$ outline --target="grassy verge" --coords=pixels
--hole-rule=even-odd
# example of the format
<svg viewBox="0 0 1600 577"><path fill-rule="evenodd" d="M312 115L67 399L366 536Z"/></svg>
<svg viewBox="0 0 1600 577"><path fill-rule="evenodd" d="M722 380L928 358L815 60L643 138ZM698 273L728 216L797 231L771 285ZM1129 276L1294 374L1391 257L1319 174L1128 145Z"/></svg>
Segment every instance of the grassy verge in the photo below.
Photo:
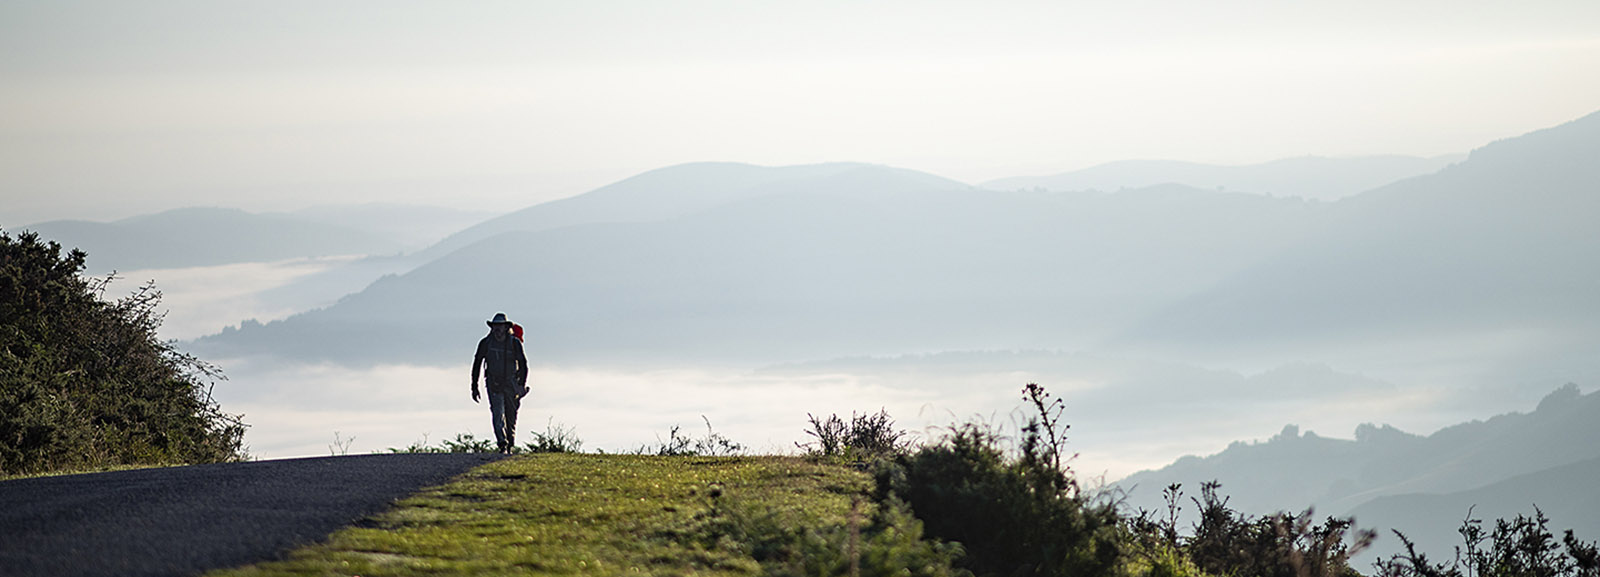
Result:
<svg viewBox="0 0 1600 577"><path fill-rule="evenodd" d="M10 475L0 474L0 481L6 481L18 479L37 478L84 474L133 470L186 466L186 463L173 463L171 464L109 465L71 469L64 469L41 472Z"/></svg>
<svg viewBox="0 0 1600 577"><path fill-rule="evenodd" d="M216 576L299 575L666 575L753 575L763 572L746 545L717 531L728 511L782 516L788 523L816 526L842 524L850 514L852 498L870 489L868 475L847 468L817 464L793 457L665 457L626 455L536 454L504 460L474 470L444 486L432 488L399 502L394 509L358 526L336 532L326 542L293 552L286 560L210 573Z"/></svg>

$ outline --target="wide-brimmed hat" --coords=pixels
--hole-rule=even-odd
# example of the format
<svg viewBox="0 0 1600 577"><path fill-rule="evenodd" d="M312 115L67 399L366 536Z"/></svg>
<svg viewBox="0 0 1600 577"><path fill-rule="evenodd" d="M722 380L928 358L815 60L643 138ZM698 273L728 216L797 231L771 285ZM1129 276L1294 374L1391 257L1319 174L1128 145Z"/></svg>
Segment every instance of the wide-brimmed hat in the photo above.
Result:
<svg viewBox="0 0 1600 577"><path fill-rule="evenodd" d="M513 324L506 317L505 313L501 312L496 314L491 320L486 321L486 324L492 327L496 325L508 325Z"/></svg>

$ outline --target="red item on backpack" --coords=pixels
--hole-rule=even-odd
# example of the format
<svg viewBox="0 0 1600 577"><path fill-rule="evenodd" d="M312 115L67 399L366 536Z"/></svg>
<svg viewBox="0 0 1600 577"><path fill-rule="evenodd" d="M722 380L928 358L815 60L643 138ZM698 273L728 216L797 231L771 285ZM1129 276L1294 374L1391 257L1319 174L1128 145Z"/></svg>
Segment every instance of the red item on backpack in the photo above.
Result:
<svg viewBox="0 0 1600 577"><path fill-rule="evenodd" d="M524 332L523 328L520 324L512 323L512 333L515 338L519 341L523 341L523 336Z"/></svg>

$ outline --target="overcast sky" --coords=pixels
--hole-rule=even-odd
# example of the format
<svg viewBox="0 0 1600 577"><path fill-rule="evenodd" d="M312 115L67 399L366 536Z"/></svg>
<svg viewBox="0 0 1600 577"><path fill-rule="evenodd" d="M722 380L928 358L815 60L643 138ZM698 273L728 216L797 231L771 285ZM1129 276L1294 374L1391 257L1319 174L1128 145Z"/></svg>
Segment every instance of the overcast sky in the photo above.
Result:
<svg viewBox="0 0 1600 577"><path fill-rule="evenodd" d="M147 2L50 2L0 3L0 227L56 218L103 219L196 204L273 210L327 203L394 201L509 210L580 192L649 169L683 162L717 160L776 165L842 160L880 163L922 170L973 183L1005 176L1056 173L1119 159L1155 158L1238 164L1302 155L1450 154L1576 118L1600 108L1600 2L1589 0L1294 1L940 2Z"/></svg>

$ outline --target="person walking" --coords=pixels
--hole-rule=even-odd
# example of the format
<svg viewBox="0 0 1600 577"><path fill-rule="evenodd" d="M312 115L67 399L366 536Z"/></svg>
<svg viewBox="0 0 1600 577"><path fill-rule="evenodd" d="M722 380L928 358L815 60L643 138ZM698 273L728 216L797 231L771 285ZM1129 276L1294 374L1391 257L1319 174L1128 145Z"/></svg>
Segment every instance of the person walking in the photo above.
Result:
<svg viewBox="0 0 1600 577"><path fill-rule="evenodd" d="M527 394L528 389L526 385L528 366L521 340L511 336L512 324L503 312L497 314L487 322L491 332L478 343L472 370L472 398L475 403L480 402L479 379L481 369L487 390L498 452L510 454L515 446L516 421L521 399Z"/></svg>

